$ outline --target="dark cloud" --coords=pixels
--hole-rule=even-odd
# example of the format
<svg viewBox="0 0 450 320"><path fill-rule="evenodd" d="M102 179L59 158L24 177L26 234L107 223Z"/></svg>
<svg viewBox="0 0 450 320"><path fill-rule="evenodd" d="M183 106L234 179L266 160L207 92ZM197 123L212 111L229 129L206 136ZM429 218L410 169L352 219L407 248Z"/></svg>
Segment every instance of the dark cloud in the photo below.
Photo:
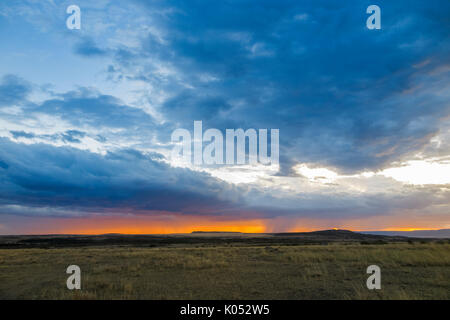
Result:
<svg viewBox="0 0 450 320"><path fill-rule="evenodd" d="M214 119L221 112L229 110L231 107L223 98L216 96L201 96L191 91L187 91L180 94L164 103L163 111L168 118L174 122L190 120L193 121L198 119L207 120ZM192 104L196 106L195 108L191 108Z"/></svg>
<svg viewBox="0 0 450 320"><path fill-rule="evenodd" d="M231 127L279 128L284 157L283 166L290 166L298 162L316 162L348 172L370 169L376 170L423 148L438 131L442 120L450 115L447 97L438 94L444 84L447 89L450 77L445 68L450 64L448 39L450 34L446 13L450 8L448 1L427 2L419 1L382 1L377 3L382 9L382 30L368 30L365 25L368 1L352 1L337 3L326 1L247 1L212 3L201 1L186 3L182 1L168 1L164 2L136 1L144 7L160 29L164 30L165 42L161 43L153 34L149 34L138 53L122 49L117 62L125 69L137 64L142 66L144 58L152 57L169 64L178 70L181 81L169 80L171 85L163 85L173 96L160 107L168 120L178 124L184 119L187 127L194 120L205 120L210 127L224 128ZM151 77L152 67L135 73L135 77L145 79L156 85L160 83ZM155 15L151 12L160 12L164 8L172 8L169 15ZM185 89L184 83L190 83L191 89Z"/></svg>
<svg viewBox="0 0 450 320"><path fill-rule="evenodd" d="M99 48L92 39L88 38L85 38L79 43L75 46L75 53L80 55L83 56L89 57L104 56L107 54L107 51Z"/></svg>
<svg viewBox="0 0 450 320"><path fill-rule="evenodd" d="M76 130L69 130L62 134L62 140L65 142L80 143L82 142L78 139L86 136L86 134L87 133Z"/></svg>
<svg viewBox="0 0 450 320"><path fill-rule="evenodd" d="M192 1L170 0L162 2L134 0L140 5L142 16L151 18L152 28L143 28L149 34L140 34L138 46L128 47L125 43L109 48L99 48L100 39L80 38L74 49L76 54L90 58L106 56L113 60L108 65L107 78L116 82L138 79L153 89L144 95L150 105L165 118L160 124L143 110L91 88L82 88L61 94L46 90L51 97L37 103L26 103L32 85L17 76L7 75L0 80L0 107L19 105L23 112L2 113L2 117L28 129L7 128L15 140L40 138L78 145L86 136L119 147L124 140L133 147L111 150L104 155L67 147L56 147L46 144L21 144L0 138L0 205L16 205L40 208L63 208L70 212L142 212L161 210L190 214L237 215L255 212L265 217L286 216L327 218L340 217L362 217L420 210L424 212L448 210L449 186L402 187L392 180L386 193L355 193L336 189L305 192L287 192L253 185L239 186L228 184L207 174L168 166L159 153L137 151L136 141L145 149L154 147L153 142L168 143L172 130L181 127L192 130L194 120L202 120L204 128L280 128L280 175L296 176L293 167L299 162L307 162L317 166L329 166L341 172L376 170L428 147L430 139L437 134L450 114L448 99L450 54L448 13L450 9L449 1L378 1L382 11L382 30L368 31L365 26L369 1L307 1L289 0ZM41 114L58 117L74 129L45 135L31 132L24 118L36 121ZM448 155L448 145L444 142L440 149L427 151L431 154Z"/></svg>
<svg viewBox="0 0 450 320"><path fill-rule="evenodd" d="M1 192L0 204L19 204L25 206L45 207L45 206L69 208L88 212L94 210L105 212L109 210L143 211L160 210L197 214L202 214L214 212L219 214L236 206L230 199L240 199L234 187L213 178L206 174L198 173L185 169L172 168L160 161L161 155L154 153L145 154L135 150L120 150L103 156L86 151L65 147L55 147L45 144L24 145L14 143L6 139L0 139L0 160Z"/></svg>
<svg viewBox="0 0 450 320"><path fill-rule="evenodd" d="M4 106L13 105L17 103L22 102L28 95L32 89L30 84L26 81L14 75L4 75L0 80L0 106Z"/></svg>
<svg viewBox="0 0 450 320"><path fill-rule="evenodd" d="M150 214L154 211L164 211L185 214L249 218L256 216L270 218L282 216L289 217L313 217L317 219L338 218L355 218L385 215L401 212L415 212L426 211L433 207L447 208L450 198L450 187L442 185L425 187L421 186L410 186L394 192L365 194L355 194L347 192L329 193L285 193L275 189L261 189L256 186L235 186L214 178L207 174L180 168L174 168L160 161L164 157L156 153L145 153L132 149L122 149L102 155L68 147L56 147L45 144L34 144L28 145L12 142L7 139L0 138L0 205L3 213L31 215L41 212L46 215L64 215L97 213ZM50 210L39 210L31 209L27 212L26 208L53 208Z"/></svg>
<svg viewBox="0 0 450 320"><path fill-rule="evenodd" d="M10 131L10 132L13 136L13 137L17 139L18 138L26 138L30 139L35 137L35 134L22 131Z"/></svg>
<svg viewBox="0 0 450 320"><path fill-rule="evenodd" d="M62 133L48 134L36 134L28 132L20 131L10 131L14 139L23 138L27 139L40 138L45 140L56 141L61 141L67 143L81 143L80 138L84 138L87 133L76 130L68 130Z"/></svg>
<svg viewBox="0 0 450 320"><path fill-rule="evenodd" d="M108 127L117 128L126 128L131 131L139 130L143 133L155 126L153 118L142 110L126 105L116 98L109 95L104 95L90 89L82 88L76 91L73 91L62 94L53 99L47 100L39 105L34 105L28 108L27 111L44 113L59 116L64 120L69 122L76 126ZM72 134L76 131L72 131Z"/></svg>

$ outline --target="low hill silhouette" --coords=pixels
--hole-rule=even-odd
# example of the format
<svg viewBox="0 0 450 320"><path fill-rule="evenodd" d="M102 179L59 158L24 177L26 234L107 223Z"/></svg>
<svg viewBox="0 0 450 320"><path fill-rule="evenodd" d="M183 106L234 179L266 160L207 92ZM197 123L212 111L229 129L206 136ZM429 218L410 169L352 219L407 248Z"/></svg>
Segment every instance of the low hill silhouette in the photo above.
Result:
<svg viewBox="0 0 450 320"><path fill-rule="evenodd" d="M392 242L431 241L435 241L439 239L428 238L428 239L397 236L366 234L345 230L334 230L307 232L275 233L255 233L257 234L234 232L219 232L197 231L187 234L145 235L110 234L96 235L22 235L0 236L0 248L35 248L75 247L98 246L127 246L156 247L176 245L212 246L217 245L302 245L325 244L336 242L341 242L371 244L383 244Z"/></svg>

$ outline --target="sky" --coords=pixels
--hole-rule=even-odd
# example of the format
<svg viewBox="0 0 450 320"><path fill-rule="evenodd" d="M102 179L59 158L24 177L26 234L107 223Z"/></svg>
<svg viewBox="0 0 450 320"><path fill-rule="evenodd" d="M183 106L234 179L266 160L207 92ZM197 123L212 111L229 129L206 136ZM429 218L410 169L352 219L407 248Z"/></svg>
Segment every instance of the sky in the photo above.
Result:
<svg viewBox="0 0 450 320"><path fill-rule="evenodd" d="M247 0L207 1L158 0L98 1L70 0L2 0L0 9L0 234L97 233L177 233L201 230L258 232L304 231L335 228L355 230L401 230L450 228L450 3L444 0L418 1ZM279 129L279 164L199 165L178 162L170 155L175 145L170 134L183 127L193 133L194 121L202 121L203 129ZM381 8L381 29L368 29L366 8L374 4ZM69 5L78 5L81 11L81 29L69 29L66 24Z"/></svg>

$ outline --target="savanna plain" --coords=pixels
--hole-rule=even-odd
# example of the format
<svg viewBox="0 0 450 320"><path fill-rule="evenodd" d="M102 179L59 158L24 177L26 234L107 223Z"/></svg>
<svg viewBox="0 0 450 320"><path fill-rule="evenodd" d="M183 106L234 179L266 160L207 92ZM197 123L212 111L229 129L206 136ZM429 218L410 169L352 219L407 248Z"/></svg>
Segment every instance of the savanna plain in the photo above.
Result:
<svg viewBox="0 0 450 320"><path fill-rule="evenodd" d="M238 241L207 240L204 236L201 241L183 240L163 244L141 243L135 244L99 243L60 245L3 246L0 250L0 299L450 299L450 240L430 241L393 241L386 239L323 241L268 241L242 238ZM70 265L78 265L81 270L81 290L68 290L66 286L66 268ZM374 264L381 268L382 290L367 290L366 281L369 276L366 272L367 267Z"/></svg>

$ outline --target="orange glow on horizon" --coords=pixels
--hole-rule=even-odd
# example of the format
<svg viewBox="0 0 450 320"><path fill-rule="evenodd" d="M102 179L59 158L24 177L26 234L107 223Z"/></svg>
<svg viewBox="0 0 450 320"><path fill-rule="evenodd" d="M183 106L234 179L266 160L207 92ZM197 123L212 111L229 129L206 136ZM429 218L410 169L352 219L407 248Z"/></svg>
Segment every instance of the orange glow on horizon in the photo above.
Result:
<svg viewBox="0 0 450 320"><path fill-rule="evenodd" d="M89 227L80 229L76 227L74 228L69 228L63 233L72 234L105 234L109 233L130 234L163 234L186 233L190 233L194 231L222 231L231 232L254 233L264 233L265 229L263 225L246 225L241 222L237 222L234 224L218 224L216 225L202 224L179 226L163 226L155 224L138 226L133 225L115 226L107 225L99 227Z"/></svg>
<svg viewBox="0 0 450 320"><path fill-rule="evenodd" d="M360 231L371 231L369 230L359 230L351 227L331 228L297 228L289 230L268 231L266 227L259 222L245 221L235 221L233 222L211 224L207 223L201 223L172 226L163 226L158 224L142 225L138 226L133 224L126 224L119 226L114 224L110 224L93 227L94 226L84 227L80 226L65 229L64 234L78 234L85 235L114 233L121 234L165 234L188 233L195 231L209 231L216 232L220 231L229 232L256 233L285 232L310 232L324 230L349 230L357 232ZM409 231L432 230L438 230L442 228L405 228L400 227L396 228L385 228L372 231Z"/></svg>
<svg viewBox="0 0 450 320"><path fill-rule="evenodd" d="M398 231L435 230L449 228L449 224L442 225L442 221L426 221L421 224L405 226L403 219L394 218L381 220L369 219L359 220L305 219L285 218L256 219L233 219L225 217L210 216L166 214L154 215L124 215L83 217L73 218L29 217L11 216L3 215L4 220L0 221L0 234L105 234L110 233L133 234L155 234L188 233L195 231L220 231L252 233L299 232L308 232L321 230L340 229L355 231Z"/></svg>
<svg viewBox="0 0 450 320"><path fill-rule="evenodd" d="M11 233L14 234L82 234L84 235L116 233L125 234L159 234L182 233L190 233L193 231L222 231L250 233L262 233L266 232L265 223L261 220L220 220L216 218L196 216L177 216L173 215L165 216L152 216L136 215L134 216L114 216L100 217L78 218L33 218L34 222L27 221L28 226L21 225L21 229L28 229L25 231ZM1 230L3 234L8 234Z"/></svg>

